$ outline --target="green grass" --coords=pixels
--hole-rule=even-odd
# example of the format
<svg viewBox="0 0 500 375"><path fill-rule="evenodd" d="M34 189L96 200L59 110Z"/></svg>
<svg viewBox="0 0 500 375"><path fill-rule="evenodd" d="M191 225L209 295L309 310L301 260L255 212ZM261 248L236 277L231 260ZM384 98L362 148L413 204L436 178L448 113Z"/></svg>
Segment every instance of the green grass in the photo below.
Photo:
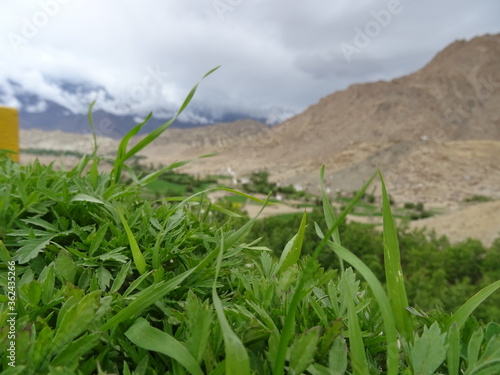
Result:
<svg viewBox="0 0 500 375"><path fill-rule="evenodd" d="M493 281L454 312L424 311L408 304L399 244L387 192L383 188L384 271L385 287L370 267L346 247L339 230L347 214L357 205L376 174L363 187L338 215L326 196L322 195L323 222L312 222L304 212L279 257L247 236L256 224L255 217L235 227L231 224L237 215L209 202L205 197L215 187L184 197L169 197L152 201L144 197L144 191L164 173L185 163L181 162L142 176L136 173L125 163L169 126L170 121L128 151L127 142L142 124L123 139L111 174L100 172L96 143L93 155L83 157L76 167L68 171L58 171L38 163L22 167L4 158L0 162L0 281L3 291L0 295L0 361L4 374L293 374L495 374L500 372L500 324L476 321L472 315L477 307L500 287L500 281ZM9 366L8 350L10 341L7 322L9 309L9 262L15 262L15 287L10 287L16 294L16 367ZM324 269L317 260L324 253L334 254L341 260L339 269ZM306 235L308 226L312 226L320 240L314 247ZM268 204L246 194L221 188L246 199ZM130 173L131 181L126 184L120 176L124 169ZM179 111L183 110L194 93L196 85ZM220 213L228 214L227 220L220 220ZM324 168L319 179L322 186Z"/></svg>
<svg viewBox="0 0 500 375"><path fill-rule="evenodd" d="M77 158L79 158L83 157L83 153L74 151L66 150L51 150L47 149L29 148L24 148L26 149L21 149L21 153L42 156L46 155L51 156L73 156Z"/></svg>
<svg viewBox="0 0 500 375"><path fill-rule="evenodd" d="M493 201L493 198L487 196L481 195L475 195L471 197L465 199L464 202L486 202Z"/></svg>
<svg viewBox="0 0 500 375"><path fill-rule="evenodd" d="M171 182L162 180L155 180L146 185L147 189L148 189L153 193L157 193L166 196L171 195L178 196L182 196L186 194L186 186L181 184Z"/></svg>

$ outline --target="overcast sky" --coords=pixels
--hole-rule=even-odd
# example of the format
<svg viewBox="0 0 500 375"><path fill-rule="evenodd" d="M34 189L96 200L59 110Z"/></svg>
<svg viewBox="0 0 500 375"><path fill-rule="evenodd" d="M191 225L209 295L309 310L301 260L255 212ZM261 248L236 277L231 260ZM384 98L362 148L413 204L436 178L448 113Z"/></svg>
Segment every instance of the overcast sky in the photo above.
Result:
<svg viewBox="0 0 500 375"><path fill-rule="evenodd" d="M280 121L294 113L300 112L326 95L345 88L352 84L393 78L410 73L422 67L438 52L453 41L500 31L500 0L393 0L387 1L371 0L308 0L155 0L143 1L121 0L66 0L24 1L0 0L0 86L9 78L20 83L25 89L66 106L75 112L85 112L96 91L67 94L56 83L66 81L103 88L112 96L112 100L101 91L96 106L117 114L129 110L142 114L152 110L157 114L168 115L179 106L193 85L208 71L216 66L222 67L202 82L185 119L202 123L219 120L232 113L267 118L269 122ZM18 105L11 97L5 96L3 104Z"/></svg>

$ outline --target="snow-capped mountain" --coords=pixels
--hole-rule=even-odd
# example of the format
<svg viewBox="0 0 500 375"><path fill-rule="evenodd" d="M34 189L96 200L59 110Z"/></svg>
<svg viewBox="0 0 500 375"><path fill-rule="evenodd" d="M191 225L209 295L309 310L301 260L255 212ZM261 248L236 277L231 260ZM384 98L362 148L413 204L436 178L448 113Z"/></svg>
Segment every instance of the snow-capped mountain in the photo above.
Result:
<svg viewBox="0 0 500 375"><path fill-rule="evenodd" d="M50 90L45 90L41 93L33 91L14 80L8 80L4 83L0 82L0 105L18 108L20 115L20 126L24 129L61 130L72 133L88 133L90 129L87 113L91 102L97 100L93 112L93 119L95 130L98 135L113 137L121 137L137 124L143 121L147 114L135 110L131 104L120 102L102 87L66 81L50 81ZM175 114L173 109L171 113L161 112L153 116L140 133L147 133L167 121ZM208 125L205 123L192 120L186 119L176 120L172 127L187 128ZM222 122L238 120L244 117L237 114L227 114ZM205 118L209 116L199 113L199 117Z"/></svg>

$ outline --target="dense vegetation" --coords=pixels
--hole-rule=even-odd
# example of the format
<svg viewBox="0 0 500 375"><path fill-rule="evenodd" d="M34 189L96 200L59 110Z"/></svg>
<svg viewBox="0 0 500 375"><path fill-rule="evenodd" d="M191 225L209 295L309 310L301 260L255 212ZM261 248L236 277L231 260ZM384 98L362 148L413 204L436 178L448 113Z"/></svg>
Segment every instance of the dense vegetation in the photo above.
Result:
<svg viewBox="0 0 500 375"><path fill-rule="evenodd" d="M54 150L46 149L30 148L26 148L21 150L22 153L40 156L73 156L79 158L83 157L85 155L82 153L77 151L67 150Z"/></svg>
<svg viewBox="0 0 500 375"><path fill-rule="evenodd" d="M249 178L249 182L243 184L242 189L246 192L250 193L271 194L275 196L279 194L288 199L294 199L309 198L307 194L304 190L297 190L292 184L288 185L282 186L276 183L269 181L269 172L266 170L262 170L260 171L256 171L251 174Z"/></svg>
<svg viewBox="0 0 500 375"><path fill-rule="evenodd" d="M337 216L326 196L322 194L323 217L315 221L304 214L278 257L248 236L257 219L245 221L224 207L209 203L203 190L191 196L151 200L143 194L148 185L181 162L141 177L124 163L170 126L167 122L129 150L128 141L145 123L137 125L121 142L111 173L100 173L96 144L94 154L83 157L77 166L66 173L38 163L22 167L5 158L0 161L0 282L4 290L0 297L0 361L4 374L275 374L439 374L498 374L500 370L500 324L477 320L470 314L500 286L495 280L453 312L410 307L401 268L399 246L385 185L383 192L383 273L378 262L366 260L372 270L347 248L349 230L338 230L347 213L354 207L369 186L371 179ZM449 268L461 274L472 266L458 248ZM317 259L326 262L331 253L340 259L337 266L325 270ZM14 338L7 322L15 309ZM321 242L311 239L306 226L313 227ZM128 170L131 183L123 183L122 171ZM180 109L181 113L195 92L194 88ZM385 289L377 279L376 274L385 280ZM255 198L227 189L250 200ZM222 214L230 218L221 224Z"/></svg>
<svg viewBox="0 0 500 375"><path fill-rule="evenodd" d="M446 237L439 238L433 234L420 230L410 231L403 225L398 232L402 267L405 275L409 301L412 306L418 306L426 310L440 307L447 311L454 311L469 297L485 286L500 278L500 238L495 241L491 247L486 247L478 240L472 239L452 245ZM339 227L342 244L367 264L380 280L384 280L384 254L382 233L372 226L353 222L348 224L342 222ZM301 214L289 214L265 218L255 222L249 238L262 238L260 244L274 250L278 256L289 240L294 234L301 221ZM475 315L485 321L494 320L500 323L500 293L497 292L476 310ZM309 246L303 250L305 254L319 244L320 240L312 224L305 229L305 242ZM318 259L323 267L335 269L339 268L339 260L333 252L323 252ZM324 225L324 214L319 210L314 210L309 216L309 222Z"/></svg>

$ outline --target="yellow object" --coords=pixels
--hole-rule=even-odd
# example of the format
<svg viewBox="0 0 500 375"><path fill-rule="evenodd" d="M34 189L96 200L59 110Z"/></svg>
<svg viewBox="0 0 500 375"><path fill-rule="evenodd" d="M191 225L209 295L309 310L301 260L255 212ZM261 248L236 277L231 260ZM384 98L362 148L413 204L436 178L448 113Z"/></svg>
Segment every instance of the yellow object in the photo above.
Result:
<svg viewBox="0 0 500 375"><path fill-rule="evenodd" d="M16 152L9 154L14 161L19 162L19 125L18 112L15 108L1 107L0 105L0 149L4 149Z"/></svg>

